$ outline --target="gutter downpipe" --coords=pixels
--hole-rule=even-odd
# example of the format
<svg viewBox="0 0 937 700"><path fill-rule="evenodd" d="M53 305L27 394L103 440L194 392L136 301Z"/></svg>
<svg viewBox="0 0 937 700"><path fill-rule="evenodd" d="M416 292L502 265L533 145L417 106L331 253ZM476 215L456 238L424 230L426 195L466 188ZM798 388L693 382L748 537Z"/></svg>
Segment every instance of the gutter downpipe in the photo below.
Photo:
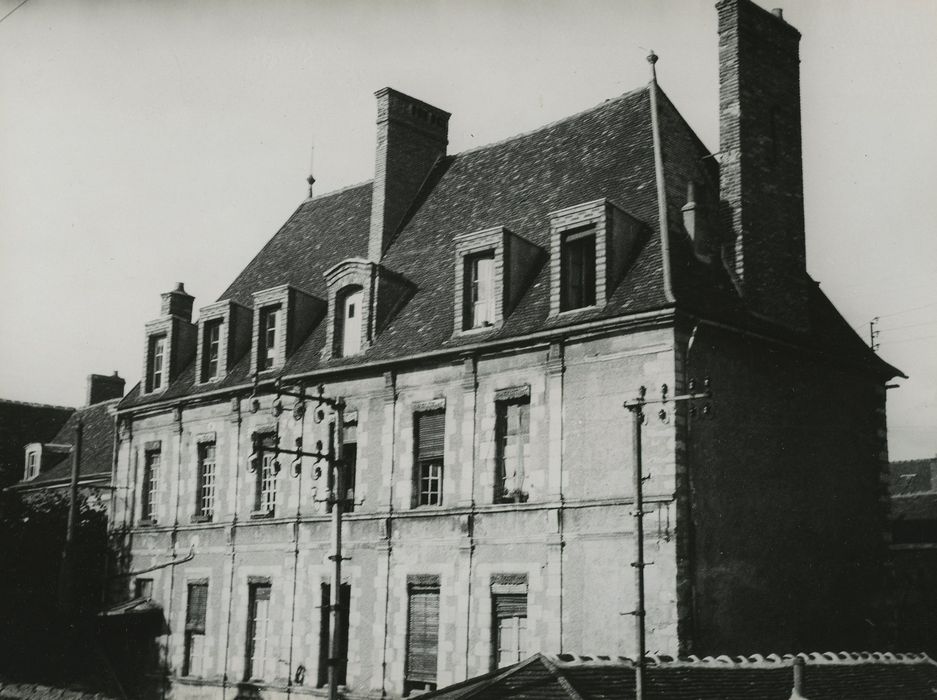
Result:
<svg viewBox="0 0 937 700"><path fill-rule="evenodd" d="M654 156L660 232L664 290L667 301L672 304L675 300L672 288L672 282L669 245L669 225L665 178L663 164L662 145L658 113L658 103L657 96L658 88L655 64L659 58L652 50L647 57L651 70L651 80L648 87L649 91Z"/></svg>

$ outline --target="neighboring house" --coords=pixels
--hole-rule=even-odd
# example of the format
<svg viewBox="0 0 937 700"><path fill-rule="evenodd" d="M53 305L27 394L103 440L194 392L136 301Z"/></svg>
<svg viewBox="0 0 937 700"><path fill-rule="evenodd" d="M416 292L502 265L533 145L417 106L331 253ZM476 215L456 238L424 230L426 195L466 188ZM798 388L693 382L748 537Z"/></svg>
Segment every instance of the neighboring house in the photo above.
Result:
<svg viewBox="0 0 937 700"><path fill-rule="evenodd" d="M24 449L27 444L33 442L50 442L74 412L74 408L15 401L0 399L0 489L24 478Z"/></svg>
<svg viewBox="0 0 937 700"><path fill-rule="evenodd" d="M58 492L67 494L71 481L74 451L79 443L78 431L80 423L81 440L78 455L78 490L89 499L89 503L103 507L110 500L116 423L116 407L123 394L125 381L115 373L111 376L91 374L88 378L88 405L75 409L60 409L67 417L54 434L29 433L24 435L25 443L20 449L20 481L7 488L28 497L39 493Z"/></svg>
<svg viewBox="0 0 937 700"><path fill-rule="evenodd" d="M931 658L923 654L815 653L783 656L712 657L675 660L667 658L652 658L645 673L645 698L672 700L791 700L880 700L889 696L908 700L927 700L937 695L937 666ZM428 700L540 700L544 698L578 700L633 700L635 696L635 669L631 659L616 657L580 657L569 655L546 656L538 654L517 665L422 696Z"/></svg>
<svg viewBox="0 0 937 700"><path fill-rule="evenodd" d="M891 512L891 594L897 643L901 648L925 650L932 654L937 654L937 458L892 462L890 466Z"/></svg>
<svg viewBox="0 0 937 700"><path fill-rule="evenodd" d="M646 385L649 399L686 392L692 378L712 377L714 415L705 419L702 405L651 406L643 435L648 650L671 654L778 652L873 647L882 622L883 555L887 544L885 383L900 373L873 354L806 273L800 138L798 31L748 0L719 2L721 144L718 159L707 151L656 82L532 132L456 155L446 153L449 113L385 87L379 91L375 180L304 201L219 298L193 314L194 299L181 286L162 295L161 316L145 325L143 380L120 404L112 526L128 550L126 597L146 598L162 608L161 662L175 697L279 697L326 683L331 561L330 515L320 500L329 485L307 458L298 470L271 449L327 441L329 420L316 424L317 410L275 412L275 380L345 398L344 452L355 508L345 518L337 674L350 697L385 697L440 687L523 659L536 651L592 650L633 654L635 537L631 420L622 404Z"/></svg>

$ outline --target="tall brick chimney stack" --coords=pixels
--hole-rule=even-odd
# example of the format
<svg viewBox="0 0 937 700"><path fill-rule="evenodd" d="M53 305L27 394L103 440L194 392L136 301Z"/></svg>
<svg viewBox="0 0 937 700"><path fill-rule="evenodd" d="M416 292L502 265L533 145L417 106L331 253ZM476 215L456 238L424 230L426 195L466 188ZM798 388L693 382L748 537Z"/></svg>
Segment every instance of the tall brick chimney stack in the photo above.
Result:
<svg viewBox="0 0 937 700"><path fill-rule="evenodd" d="M111 375L90 374L87 378L88 395L87 400L87 405L92 405L100 402L123 397L125 385L125 381L116 371Z"/></svg>
<svg viewBox="0 0 937 700"><path fill-rule="evenodd" d="M179 282L174 290L161 294L161 316L176 316L181 318L188 322L191 322L194 298L185 291L184 284Z"/></svg>
<svg viewBox="0 0 937 700"><path fill-rule="evenodd" d="M781 9L768 12L749 0L721 0L716 6L719 21L721 196L724 222L729 237L728 263L736 278L745 303L752 312L794 328L805 327L808 281L806 276L799 76L799 32L783 20Z"/></svg>
<svg viewBox="0 0 937 700"><path fill-rule="evenodd" d="M383 88L377 92L377 142L375 175L373 187L368 259L375 263L379 262L435 164L447 154L449 113L389 88Z"/></svg>

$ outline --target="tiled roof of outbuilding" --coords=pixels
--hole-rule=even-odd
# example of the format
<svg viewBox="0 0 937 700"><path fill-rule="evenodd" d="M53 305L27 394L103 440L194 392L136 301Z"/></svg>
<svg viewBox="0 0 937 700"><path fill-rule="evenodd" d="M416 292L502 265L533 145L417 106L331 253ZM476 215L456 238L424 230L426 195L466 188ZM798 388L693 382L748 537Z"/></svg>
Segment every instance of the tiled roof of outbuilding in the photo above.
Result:
<svg viewBox="0 0 937 700"><path fill-rule="evenodd" d="M631 700L635 694L635 673L633 660L619 657L578 657L570 655L548 656L537 654L515 666L424 695L427 699L466 700L472 698L524 700L538 698L597 700ZM727 657L675 660L664 657L650 659L645 670L644 697L648 700L789 700L792 696L794 656ZM890 697L914 700L933 697L937 692L937 664L924 654L827 654L799 654L804 661L804 697L810 700L879 700Z"/></svg>
<svg viewBox="0 0 937 700"><path fill-rule="evenodd" d="M53 438L74 411L73 408L0 399L0 487L16 481L23 476L24 462L24 449L27 444L34 442L48 442Z"/></svg>

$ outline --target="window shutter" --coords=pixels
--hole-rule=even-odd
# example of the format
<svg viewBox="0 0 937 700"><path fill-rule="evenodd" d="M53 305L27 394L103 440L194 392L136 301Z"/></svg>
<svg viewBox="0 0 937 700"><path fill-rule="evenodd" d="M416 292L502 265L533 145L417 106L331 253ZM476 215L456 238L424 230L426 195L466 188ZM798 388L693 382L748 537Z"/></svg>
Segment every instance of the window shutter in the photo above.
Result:
<svg viewBox="0 0 937 700"><path fill-rule="evenodd" d="M420 413L417 417L417 446L419 459L442 457L444 450L445 424L445 411L433 411L435 412Z"/></svg>
<svg viewBox="0 0 937 700"><path fill-rule="evenodd" d="M434 587L421 587L413 586L410 591L409 600L407 654L407 679L413 681L421 681L433 683L436 681L439 619L439 589Z"/></svg>
<svg viewBox="0 0 937 700"><path fill-rule="evenodd" d="M526 594L501 594L493 596L493 611L496 618L527 617L527 598Z"/></svg>
<svg viewBox="0 0 937 700"><path fill-rule="evenodd" d="M188 585L188 601L186 613L186 631L204 632L206 627L206 620L208 585L204 583Z"/></svg>

